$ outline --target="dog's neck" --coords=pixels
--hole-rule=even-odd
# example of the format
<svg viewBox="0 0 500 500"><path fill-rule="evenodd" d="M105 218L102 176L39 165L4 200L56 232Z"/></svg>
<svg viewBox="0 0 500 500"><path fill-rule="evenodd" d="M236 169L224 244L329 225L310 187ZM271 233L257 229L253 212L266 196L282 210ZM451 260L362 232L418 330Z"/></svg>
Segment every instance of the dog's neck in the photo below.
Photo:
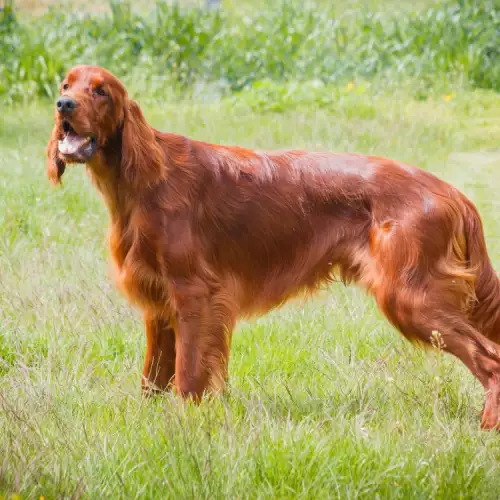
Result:
<svg viewBox="0 0 500 500"><path fill-rule="evenodd" d="M112 222L116 220L129 212L128 207L133 204L137 206L137 198L140 194L127 183L120 170L121 160L121 137L118 133L117 136L108 141L105 146L98 150L95 156L87 165L87 171L93 183L102 196L108 208Z"/></svg>
<svg viewBox="0 0 500 500"><path fill-rule="evenodd" d="M153 193L158 192L158 186L167 184L175 187L171 189L163 189L162 203L165 204L165 197L168 190L168 205L172 207L185 208L195 196L193 192L197 190L203 176L194 177L191 165L194 160L193 141L184 136L170 133L163 133L153 129L156 141L163 153L163 169L161 173L156 179L140 178L138 183L136 179L128 179L123 169L122 154L122 137L120 133L108 141L104 147L100 148L93 159L87 165L88 172L94 184L103 197L109 211L113 223L128 219L132 210L140 209L150 205L158 197Z"/></svg>

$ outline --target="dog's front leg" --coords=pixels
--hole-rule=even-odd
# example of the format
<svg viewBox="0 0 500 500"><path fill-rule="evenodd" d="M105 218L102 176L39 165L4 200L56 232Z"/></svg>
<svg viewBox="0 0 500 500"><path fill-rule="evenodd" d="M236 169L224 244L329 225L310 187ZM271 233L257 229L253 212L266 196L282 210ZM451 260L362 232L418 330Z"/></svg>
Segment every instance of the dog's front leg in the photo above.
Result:
<svg viewBox="0 0 500 500"><path fill-rule="evenodd" d="M227 376L230 342L235 316L230 303L223 294L211 294L200 292L204 288L199 286L188 287L177 290L176 298L176 355L175 384L177 392L184 398L199 402L205 392L219 392L224 389Z"/></svg>
<svg viewBox="0 0 500 500"><path fill-rule="evenodd" d="M153 316L146 313L144 319L146 335L146 352L142 380L142 389L147 394L165 391L171 389L174 382L176 352L175 351L175 331L168 318Z"/></svg>

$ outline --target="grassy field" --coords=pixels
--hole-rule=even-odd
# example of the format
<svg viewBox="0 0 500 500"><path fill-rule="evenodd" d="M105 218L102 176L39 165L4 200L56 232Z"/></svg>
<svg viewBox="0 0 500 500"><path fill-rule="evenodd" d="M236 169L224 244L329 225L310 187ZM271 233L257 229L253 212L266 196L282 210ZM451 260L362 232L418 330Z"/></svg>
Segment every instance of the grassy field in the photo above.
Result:
<svg viewBox="0 0 500 500"><path fill-rule="evenodd" d="M495 1L376 0L320 1L309 15L298 2L282 7L265 0L223 0L222 14L159 6L155 19L152 0L132 4L133 16L123 2L113 10L98 1L16 0L17 18L0 12L0 329L0 498L180 498L453 498L498 499L500 490L500 436L479 431L483 390L461 364L443 353L418 351L400 337L359 289L334 286L307 303L295 302L258 320L239 323L233 342L228 395L193 407L170 396L143 400L139 387L145 340L140 315L116 292L108 276L105 208L80 166L66 172L63 189L51 190L45 177L44 150L51 130L53 109L46 96L53 96L62 73L79 61L104 63L119 74L154 126L203 140L268 149L294 148L375 153L426 168L461 188L478 206L483 217L491 259L500 270L500 147L500 94L499 77L498 29L500 12Z"/></svg>
<svg viewBox="0 0 500 500"><path fill-rule="evenodd" d="M52 190L44 178L44 149L52 123L52 108L44 102L4 110L0 124L0 491L8 499L14 492L24 498L86 497L91 498L497 498L500 490L500 437L478 431L483 398L482 389L459 362L439 352L426 353L409 346L384 320L371 301L355 288L333 287L308 303L293 303L259 320L239 324L234 338L230 368L231 378L229 394L196 408L168 396L144 401L139 389L144 340L140 316L117 294L108 278L105 236L108 215L81 167L66 172L64 189ZM208 103L179 99L153 104L137 96L149 121L157 127L205 140L263 148L301 147L316 150L360 151L394 157L429 169L464 190L481 208L493 262L500 268L500 223L499 176L500 96L492 91L457 90L449 94L434 93L426 100L418 100L405 90L366 89L356 85L322 90L333 97L325 106L294 106L278 114L258 108L258 95L247 94Z"/></svg>

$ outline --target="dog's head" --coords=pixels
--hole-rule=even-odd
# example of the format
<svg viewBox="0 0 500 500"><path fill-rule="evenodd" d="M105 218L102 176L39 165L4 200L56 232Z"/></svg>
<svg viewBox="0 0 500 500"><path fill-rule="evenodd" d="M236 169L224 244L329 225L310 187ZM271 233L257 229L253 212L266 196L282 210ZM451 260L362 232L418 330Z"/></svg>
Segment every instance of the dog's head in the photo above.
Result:
<svg viewBox="0 0 500 500"><path fill-rule="evenodd" d="M48 162L47 167L48 177L54 184L58 184L67 164L76 163L85 163L90 164L95 157L104 151L113 138L120 144L120 165L130 180L136 180L144 173L144 181L149 182L147 173L151 170L158 172L161 166L161 151L156 143L153 130L148 126L137 104L128 97L126 89L118 79L104 68L81 65L71 69L62 82L60 89L60 95L56 101L55 110L55 125L47 149Z"/></svg>

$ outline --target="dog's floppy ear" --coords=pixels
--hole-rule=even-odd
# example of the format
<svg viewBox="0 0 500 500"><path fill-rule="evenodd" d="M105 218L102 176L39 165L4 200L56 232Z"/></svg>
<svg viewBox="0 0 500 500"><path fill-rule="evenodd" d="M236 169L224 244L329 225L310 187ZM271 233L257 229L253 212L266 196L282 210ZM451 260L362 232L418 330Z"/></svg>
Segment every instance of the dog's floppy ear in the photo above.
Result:
<svg viewBox="0 0 500 500"><path fill-rule="evenodd" d="M138 105L135 101L128 99L125 104L123 128L122 132L121 161L122 172L127 181L132 184L138 189L142 186L153 185L163 178L165 169L163 153L155 138L154 130L148 125Z"/></svg>
<svg viewBox="0 0 500 500"><path fill-rule="evenodd" d="M46 167L47 175L51 183L55 186L61 183L61 178L65 170L65 164L58 156L58 127L54 126L51 136L48 143L46 151L47 157L47 162Z"/></svg>

